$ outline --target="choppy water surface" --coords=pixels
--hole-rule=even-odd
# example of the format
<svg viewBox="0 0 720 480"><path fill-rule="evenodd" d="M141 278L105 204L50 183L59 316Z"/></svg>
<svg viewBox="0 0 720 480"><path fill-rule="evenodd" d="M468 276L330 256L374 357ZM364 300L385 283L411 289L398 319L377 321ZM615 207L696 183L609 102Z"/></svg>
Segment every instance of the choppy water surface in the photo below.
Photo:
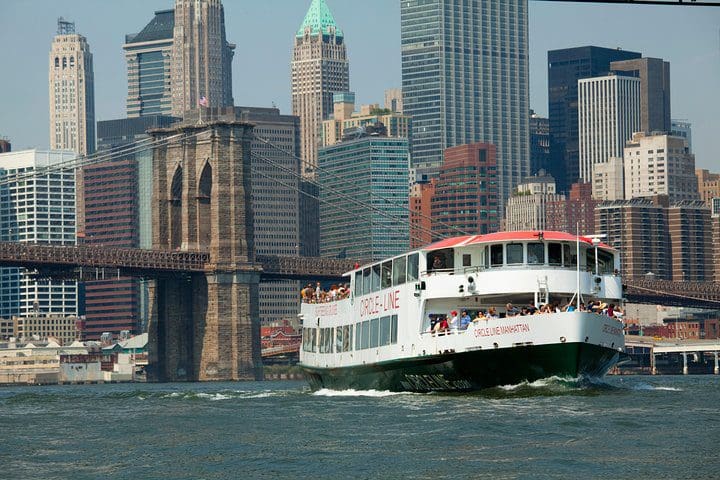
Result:
<svg viewBox="0 0 720 480"><path fill-rule="evenodd" d="M225 479L246 478L720 478L718 447L720 440L720 378L713 376L642 377L609 377L596 383L557 379L491 389L471 395L420 394L395 394L387 392L322 391L313 393L301 382L218 383L214 384L141 384L0 388L0 478L86 479L105 478Z"/></svg>

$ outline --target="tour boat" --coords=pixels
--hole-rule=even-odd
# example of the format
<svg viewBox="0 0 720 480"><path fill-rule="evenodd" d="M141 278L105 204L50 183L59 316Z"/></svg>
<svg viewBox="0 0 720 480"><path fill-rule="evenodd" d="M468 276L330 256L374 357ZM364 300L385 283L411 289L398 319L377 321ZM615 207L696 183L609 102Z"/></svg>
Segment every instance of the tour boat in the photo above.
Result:
<svg viewBox="0 0 720 480"><path fill-rule="evenodd" d="M300 364L312 388L405 391L468 391L553 377L600 377L616 364L624 346L623 324L613 313L613 307L622 301L619 252L598 239L551 231L517 231L449 238L408 253L365 265L346 273L349 294L329 301L313 298L302 302L300 316L303 328ZM458 324L446 326L442 319L457 312ZM462 311L475 320L461 325ZM543 305L546 312L529 314ZM514 314L525 306L526 314Z"/></svg>

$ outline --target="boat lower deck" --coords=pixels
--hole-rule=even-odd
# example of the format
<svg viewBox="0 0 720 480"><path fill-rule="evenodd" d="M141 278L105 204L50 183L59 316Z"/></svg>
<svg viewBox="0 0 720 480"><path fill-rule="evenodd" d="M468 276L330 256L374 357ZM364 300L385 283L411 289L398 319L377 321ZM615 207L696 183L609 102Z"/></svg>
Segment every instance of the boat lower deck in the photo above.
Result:
<svg viewBox="0 0 720 480"><path fill-rule="evenodd" d="M325 388L336 390L352 389L424 392L435 391L471 391L501 385L511 385L553 376L568 377L598 377L604 375L618 360L618 351L611 348L585 343L560 343L554 344L471 351L419 357L344 368L320 368L303 366L308 381L314 390Z"/></svg>

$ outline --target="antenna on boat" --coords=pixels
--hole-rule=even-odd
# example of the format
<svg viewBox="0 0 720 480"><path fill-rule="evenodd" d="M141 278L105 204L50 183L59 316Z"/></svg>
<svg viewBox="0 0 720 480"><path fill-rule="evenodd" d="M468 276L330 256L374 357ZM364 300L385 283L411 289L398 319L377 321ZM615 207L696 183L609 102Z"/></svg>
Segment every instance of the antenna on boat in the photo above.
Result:
<svg viewBox="0 0 720 480"><path fill-rule="evenodd" d="M580 286L580 252L579 229L579 221L576 224L576 298L576 307L579 312L580 310L581 297Z"/></svg>

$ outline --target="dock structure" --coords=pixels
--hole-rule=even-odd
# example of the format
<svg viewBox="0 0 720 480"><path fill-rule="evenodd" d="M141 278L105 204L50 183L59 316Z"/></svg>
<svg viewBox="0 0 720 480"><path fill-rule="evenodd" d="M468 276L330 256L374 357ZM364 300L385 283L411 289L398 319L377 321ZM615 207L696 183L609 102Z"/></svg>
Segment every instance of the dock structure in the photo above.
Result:
<svg viewBox="0 0 720 480"><path fill-rule="evenodd" d="M673 339L641 336L627 335L626 340L626 350L635 364L632 368L637 368L642 374L646 368L652 374L669 374L710 373L709 365L712 361L712 373L716 375L720 374L720 339ZM682 371L677 371L672 367L679 366L679 358L682 358Z"/></svg>

